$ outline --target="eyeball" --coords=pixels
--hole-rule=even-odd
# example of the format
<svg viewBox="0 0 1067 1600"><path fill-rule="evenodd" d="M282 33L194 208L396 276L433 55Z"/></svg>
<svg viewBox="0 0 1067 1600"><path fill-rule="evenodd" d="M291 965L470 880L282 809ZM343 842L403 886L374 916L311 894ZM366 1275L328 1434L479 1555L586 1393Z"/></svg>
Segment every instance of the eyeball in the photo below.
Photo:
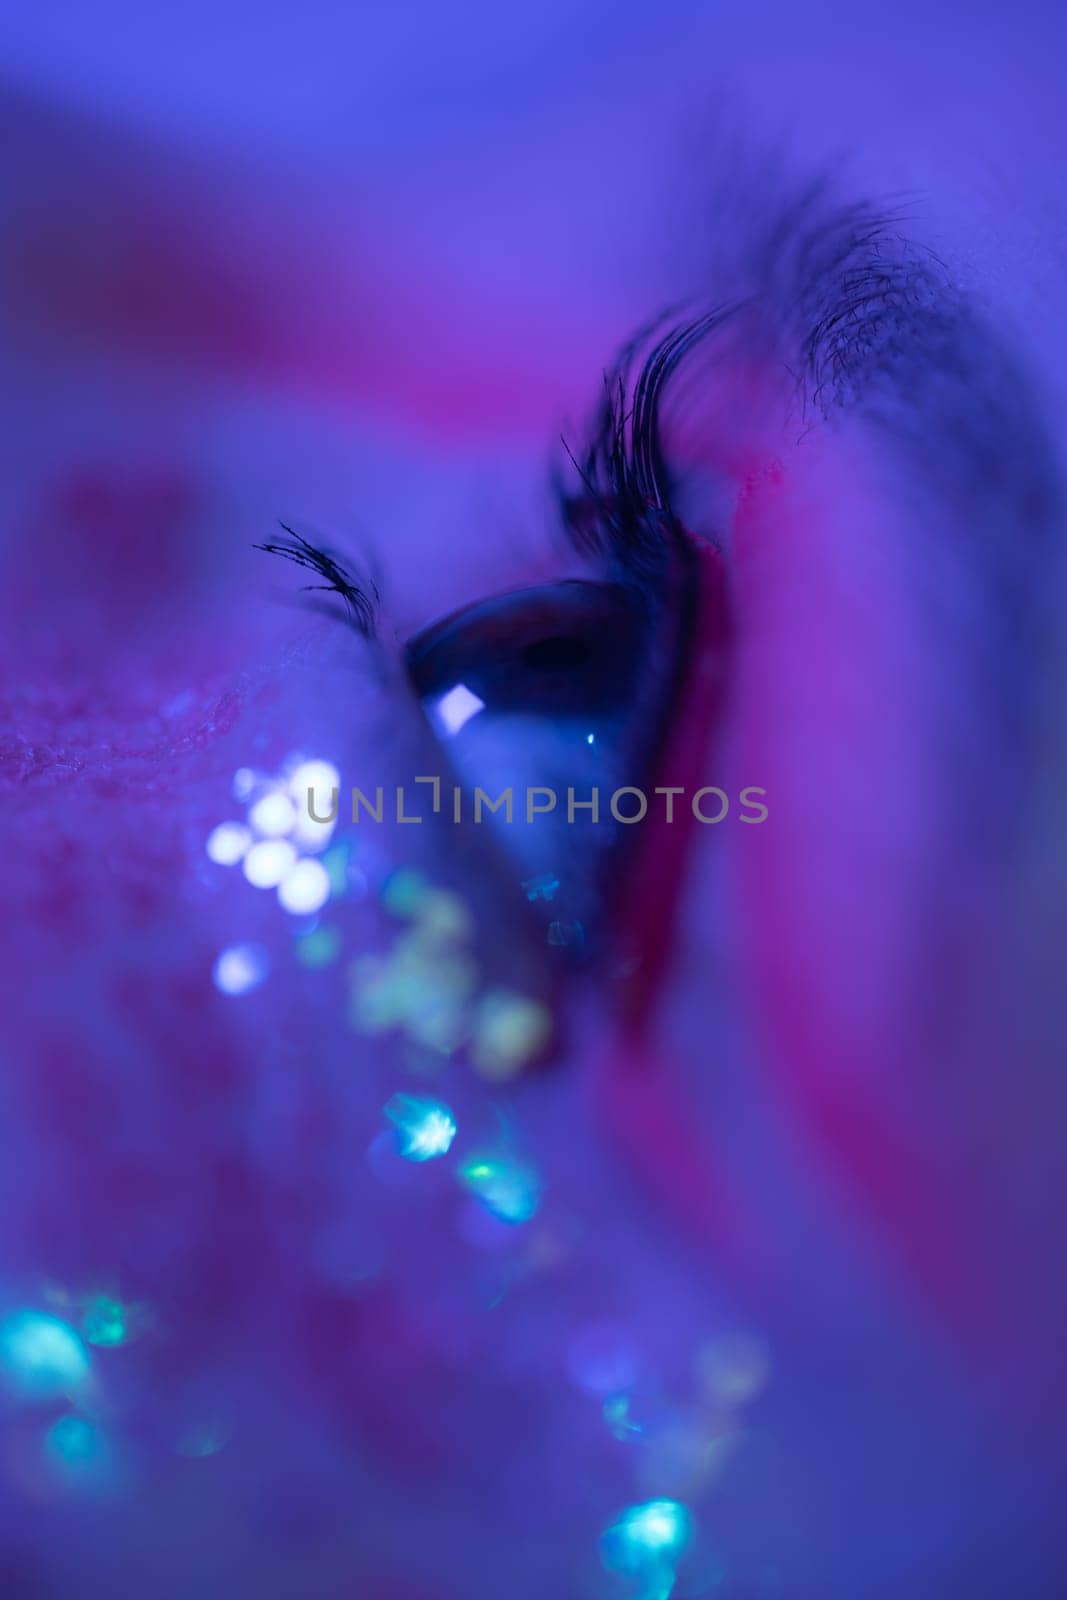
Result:
<svg viewBox="0 0 1067 1600"><path fill-rule="evenodd" d="M509 593L459 611L414 637L407 649L408 672L433 729L444 748L469 820L486 826L511 861L519 894L545 920L546 942L573 960L593 951L606 862L633 809L632 796L611 807L616 791L634 786L648 770L667 710L655 604L633 584L569 580Z"/></svg>

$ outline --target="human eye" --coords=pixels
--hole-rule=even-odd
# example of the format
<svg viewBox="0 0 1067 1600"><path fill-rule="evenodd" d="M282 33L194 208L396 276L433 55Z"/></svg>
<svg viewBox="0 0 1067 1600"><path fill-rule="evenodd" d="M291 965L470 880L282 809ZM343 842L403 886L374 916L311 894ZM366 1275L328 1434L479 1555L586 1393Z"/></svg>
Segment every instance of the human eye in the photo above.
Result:
<svg viewBox="0 0 1067 1600"><path fill-rule="evenodd" d="M466 866L479 858L511 887L496 903L499 921L526 924L556 966L620 965L631 971L644 960L626 891L650 852L662 858L664 824L681 835L692 820L678 756L680 727L705 733L726 674L724 565L719 549L690 535L672 508L669 483L658 454L658 402L682 343L674 331L655 345L634 382L627 357L613 379L587 445L554 496L566 546L580 557L583 573L481 596L398 639L391 695L416 702L435 755L421 758L435 773L398 771L400 804L435 823L438 853L447 859L464 831L479 834ZM268 547L317 572L323 587L341 594L359 631L373 631L372 605L336 558L297 538ZM659 937L671 911L672 873L661 870L652 908L642 903L641 917Z"/></svg>

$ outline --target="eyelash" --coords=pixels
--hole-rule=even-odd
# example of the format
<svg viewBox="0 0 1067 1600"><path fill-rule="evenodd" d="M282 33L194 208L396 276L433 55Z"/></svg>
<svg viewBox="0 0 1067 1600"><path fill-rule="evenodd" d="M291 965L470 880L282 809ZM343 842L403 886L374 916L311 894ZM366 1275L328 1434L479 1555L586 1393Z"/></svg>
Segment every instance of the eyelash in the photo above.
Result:
<svg viewBox="0 0 1067 1600"><path fill-rule="evenodd" d="M731 313L729 307L667 327L643 360L636 382L631 379L638 352L668 320L669 312L656 319L625 346L604 380L604 396L591 437L580 457L563 442L569 461L581 484L581 493L569 489L557 473L556 492L563 526L577 551L605 559L615 576L641 582L661 578L672 554L684 553L688 540L671 504L669 478L663 456L660 432L660 407L667 384L684 357Z"/></svg>
<svg viewBox="0 0 1067 1600"><path fill-rule="evenodd" d="M254 545L257 550L282 557L305 569L318 574L325 581L303 586L303 592L327 593L339 596L345 602L347 622L363 637L369 639L376 634L381 602L380 592L372 580L358 581L339 557L327 549L313 544L285 523L280 523L288 538Z"/></svg>
<svg viewBox="0 0 1067 1600"><path fill-rule="evenodd" d="M577 489L561 469L554 476L553 485L562 527L571 545L581 555L602 561L609 576L635 586L647 599L652 591L659 599L672 566L685 563L690 542L672 508L659 428L661 399L669 379L688 352L731 313L727 307L669 327L646 355L635 383L631 379L638 352L667 320L666 313L638 333L622 350L604 379L604 395L589 438L579 454L562 440L569 467L578 480ZM364 639L376 636L382 595L372 580L357 578L343 558L327 547L314 544L287 524L280 524L287 538L256 544L253 548L283 558L318 575L324 581L304 586L305 591L338 595L344 603L347 621Z"/></svg>
<svg viewBox="0 0 1067 1600"><path fill-rule="evenodd" d="M558 471L554 484L561 525L574 550L600 567L597 588L625 588L632 609L643 615L641 662L630 697L624 749L627 772L650 774L662 756L666 736L683 704L683 692L697 630L701 591L698 550L675 513L660 438L660 407L667 384L686 354L730 313L724 309L684 322L668 323L664 316L625 346L604 378L603 398L580 456L563 443L571 472ZM286 537L256 546L315 574L321 581L307 586L313 593L337 596L343 602L347 623L364 639L376 638L380 598L376 585L362 582L340 556L282 524ZM579 901L583 924L596 926L608 903L600 864L592 899ZM406 646L406 678L426 704L410 660L426 631ZM469 628L481 609L477 602L462 614Z"/></svg>

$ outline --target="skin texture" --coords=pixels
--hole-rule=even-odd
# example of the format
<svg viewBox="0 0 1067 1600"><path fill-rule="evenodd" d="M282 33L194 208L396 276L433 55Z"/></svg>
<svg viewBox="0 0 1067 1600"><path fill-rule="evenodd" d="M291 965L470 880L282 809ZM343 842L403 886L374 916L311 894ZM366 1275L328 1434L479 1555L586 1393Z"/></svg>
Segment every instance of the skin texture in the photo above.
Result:
<svg viewBox="0 0 1067 1600"><path fill-rule="evenodd" d="M1066 417L1059 85L1064 25L1045 7L833 14L789 6L621 10L591 5L439 19L429 7L373 20L188 11L164 22L120 6L63 24L31 14L5 22L4 335L14 359L5 429L2 781L15 840L5 870L0 1309L108 1288L148 1309L130 1347L94 1352L94 1413L110 1454L82 1479L42 1466L41 1435L65 1407L4 1402L1 1534L5 1595L136 1593L483 1600L619 1595L597 1560L597 1537L621 1506L670 1492L693 1507L702 1551L677 1592L750 1597L1052 1597L1062 1589L1062 1010L1060 437ZM717 542L723 613L705 608L689 686L675 710L661 781L767 787L772 815L762 828L687 826L655 981L637 1009L617 975L589 978L559 1002L562 1048L552 1067L495 1092L450 1068L448 1102L482 1139L505 1111L546 1178L542 1213L522 1241L483 1251L443 1169L383 1181L365 1157L403 1075L393 1045L352 1032L341 974L299 969L276 903L204 858L208 830L233 812L231 774L308 749L368 786L427 768L426 731L395 670L396 644L456 606L581 570L561 540L549 469L561 427L577 440L619 344L667 303L744 297L750 307L698 353L664 429L698 543ZM891 204L890 257L927 263L970 331L954 367L923 291L897 360L842 393L798 389L804 321L767 231L819 182L825 205ZM770 1375L752 1406L717 1422L723 1465L695 1477L612 1437L573 1373L575 1338L605 1321L628 1330L655 1398L693 1395L698 1350L724 1332L758 1339ZM296 608L296 574L255 551L282 516L351 552L380 587L388 669L333 620ZM518 918L447 834L375 840L368 871L409 850L475 902L481 958L527 960ZM661 925L668 842L661 836L619 900L627 938ZM262 940L275 962L268 985L236 1001L211 986L215 956L236 939ZM379 948L388 920L351 908L356 945ZM193 1460L174 1444L208 1424L225 1446ZM699 673L723 670L730 692L701 695Z"/></svg>

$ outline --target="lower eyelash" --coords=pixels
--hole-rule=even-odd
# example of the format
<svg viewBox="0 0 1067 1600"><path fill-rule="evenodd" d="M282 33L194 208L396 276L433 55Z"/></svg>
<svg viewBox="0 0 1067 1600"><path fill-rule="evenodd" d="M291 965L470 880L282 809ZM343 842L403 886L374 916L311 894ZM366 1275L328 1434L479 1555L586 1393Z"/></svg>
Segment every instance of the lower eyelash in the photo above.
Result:
<svg viewBox="0 0 1067 1600"><path fill-rule="evenodd" d="M280 523L289 539L258 544L253 547L269 554L279 555L295 564L318 574L325 582L303 586L306 591L331 593L340 596L345 603L348 621L363 638L372 638L376 633L381 597L376 585L370 580L360 583L339 559L326 549L314 545L286 524Z"/></svg>

